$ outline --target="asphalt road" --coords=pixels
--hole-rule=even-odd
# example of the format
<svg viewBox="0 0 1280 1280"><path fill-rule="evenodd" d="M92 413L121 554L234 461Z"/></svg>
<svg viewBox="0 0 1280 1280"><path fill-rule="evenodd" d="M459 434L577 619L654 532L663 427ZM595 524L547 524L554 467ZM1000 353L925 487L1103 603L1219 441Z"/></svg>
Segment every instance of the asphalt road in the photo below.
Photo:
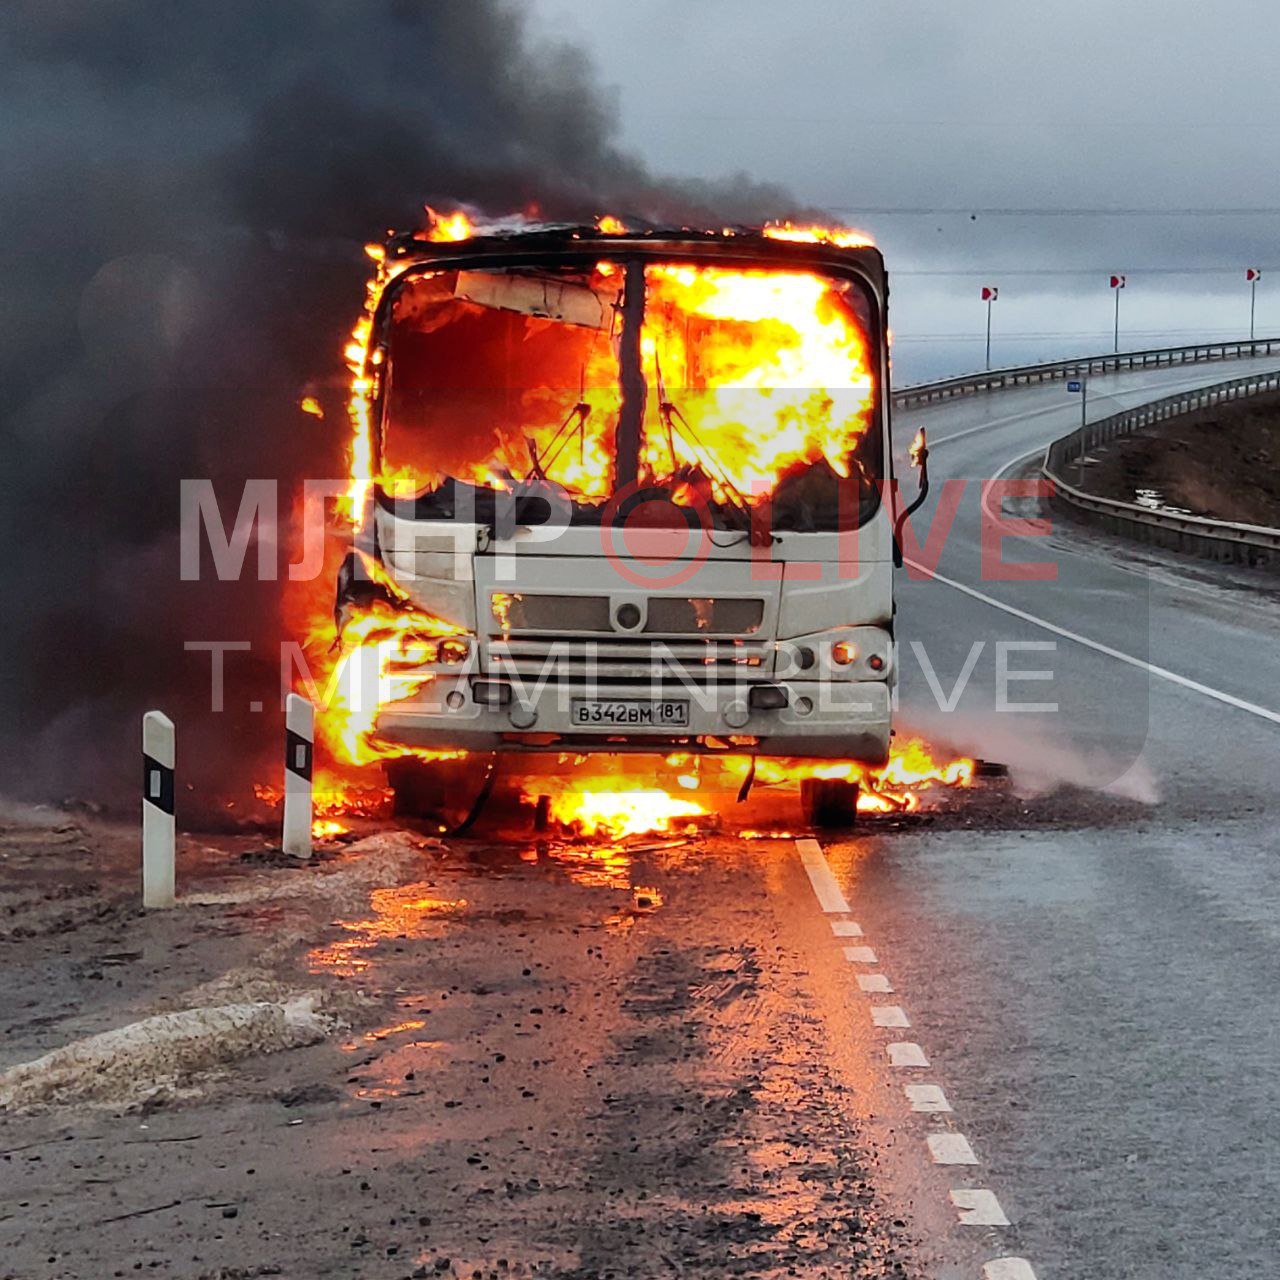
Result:
<svg viewBox="0 0 1280 1280"><path fill-rule="evenodd" d="M905 655L902 719L1012 765L1022 777L1106 787L1150 803L1137 819L1070 830L919 836L831 848L830 858L896 986L910 992L912 1024L983 1162L981 1173L1013 1221L1007 1237L1042 1280L1131 1277L1153 1280L1275 1274L1280 1256L1280 1118L1280 996L1280 843L1273 816L1280 768L1280 598L1263 580L1136 550L1057 521L1051 535L1012 541L1005 558L1049 561L1055 581L1000 581L982 573L977 485L1078 422L1079 402L1058 385L1000 393L898 416L901 439L920 422L932 436L934 478L970 481L938 568L947 579L904 584L900 598L900 636L921 646ZM1090 406L1099 416L1172 390L1246 372L1233 365L1228 375L1219 368L1094 379ZM1008 682L1005 701L1057 704L1052 712L1001 711L995 645L1052 644L1051 650L1006 649L1009 671L1042 670L1048 678ZM984 646L952 711L942 710L926 669L947 696L977 642Z"/></svg>

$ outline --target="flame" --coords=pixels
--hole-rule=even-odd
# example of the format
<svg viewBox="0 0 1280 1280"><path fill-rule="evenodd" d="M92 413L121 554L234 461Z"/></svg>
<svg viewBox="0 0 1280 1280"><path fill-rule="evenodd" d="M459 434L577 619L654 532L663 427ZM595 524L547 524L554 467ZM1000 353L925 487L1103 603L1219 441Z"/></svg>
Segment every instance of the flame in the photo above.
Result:
<svg viewBox="0 0 1280 1280"><path fill-rule="evenodd" d="M317 769L313 782L313 836L321 836L321 825L332 822L341 828L337 831L331 831L324 834L340 834L348 829L345 825L336 823L336 819L343 817L382 817L388 812L392 799L391 789L383 785L362 785L349 777L330 768ZM283 789L275 785L256 783L253 789L257 799L276 809L283 803L284 795Z"/></svg>
<svg viewBox="0 0 1280 1280"><path fill-rule="evenodd" d="M597 219L596 226L601 233L607 235L624 235L628 233L628 228L622 220L613 215L602 215Z"/></svg>
<svg viewBox="0 0 1280 1280"><path fill-rule="evenodd" d="M967 756L938 761L927 743L917 737L893 744L889 761L883 766L875 767L852 761L795 760L782 758L758 758L756 765L756 782L760 785L797 787L804 778L840 779L860 784L859 812L913 812L921 808L921 793L933 787L964 788L971 784L977 763ZM731 768L744 778L750 762L745 758L737 758Z"/></svg>
<svg viewBox="0 0 1280 1280"><path fill-rule="evenodd" d="M810 272L659 264L649 268L649 298L643 348L650 385L662 383L691 430L666 433L657 421L649 423L645 459L654 476L668 472L673 448L679 462L699 464L711 477L719 498L730 488L743 496L771 488L790 467L823 459L838 475L849 476L851 456L869 425L873 382L867 341L848 311L837 303L832 283ZM651 397L651 419L659 412L657 397Z"/></svg>
<svg viewBox="0 0 1280 1280"><path fill-rule="evenodd" d="M386 281L385 263L379 258L377 269L366 285L364 312L357 321L342 354L351 374L348 404L351 433L348 454L349 483L345 497L339 504L339 513L353 528L362 524L372 483L373 464L371 418L374 382L366 373L367 346L372 329L372 319Z"/></svg>
<svg viewBox="0 0 1280 1280"><path fill-rule="evenodd" d="M522 601L523 597L521 593L511 593L498 591L492 593L490 598L492 611L504 636L509 635L511 629L510 614L512 606Z"/></svg>
<svg viewBox="0 0 1280 1280"><path fill-rule="evenodd" d="M917 430L909 447L909 454L912 467L920 467L927 450L925 429L922 427Z"/></svg>
<svg viewBox="0 0 1280 1280"><path fill-rule="evenodd" d="M824 227L819 225L797 226L789 221L766 225L763 229L763 234L766 238L803 243L822 243L844 248L865 247L875 247L875 240L865 233L849 228Z"/></svg>
<svg viewBox="0 0 1280 1280"><path fill-rule="evenodd" d="M312 839L317 840L326 840L348 833L349 827L345 824L334 819L318 818L312 822Z"/></svg>
<svg viewBox="0 0 1280 1280"><path fill-rule="evenodd" d="M474 223L462 209L449 214L441 214L427 205L426 212L430 221L425 233L425 239L432 242L458 242L471 239L475 232Z"/></svg>
<svg viewBox="0 0 1280 1280"><path fill-rule="evenodd" d="M752 765L750 756L716 757L677 753L664 758L662 771L652 761L639 756L606 757L562 756L559 764L569 772L548 777L527 777L522 784L521 802L534 807L540 795L549 796L549 815L554 822L582 836L620 837L677 830L712 811L713 789L721 795L734 795ZM804 778L842 779L860 784L858 808L861 813L916 812L932 787L965 788L972 783L976 763L968 757L940 758L923 739L913 738L894 744L888 763L877 768L854 761L757 757L755 763L756 788L797 793ZM744 839L781 838L795 832L750 827L739 833ZM720 806L730 816L735 802L724 801ZM697 799L688 793L706 786Z"/></svg>
<svg viewBox="0 0 1280 1280"><path fill-rule="evenodd" d="M299 403L299 407L302 412L320 419L324 419L324 413L323 408L317 398L308 394L302 398Z"/></svg>
<svg viewBox="0 0 1280 1280"><path fill-rule="evenodd" d="M432 759L454 758L463 753L414 751L387 742L376 735L377 716L391 703L413 698L436 678L436 672L424 669L422 664L437 661L439 638L462 634L460 629L419 608L394 609L377 600L344 627L343 650L326 672L322 664L320 674L325 681L326 701L317 731L336 758L355 764L366 764L407 754Z"/></svg>
<svg viewBox="0 0 1280 1280"><path fill-rule="evenodd" d="M613 772L588 772L585 782L580 772L564 777L544 777L525 781L521 798L525 804L536 805L539 795L549 796L549 816L555 823L582 836L607 836L613 838L672 830L672 824L681 819L693 819L708 812L703 806L689 798L670 794L654 783L637 775L631 761L598 762L604 768L613 768Z"/></svg>
<svg viewBox="0 0 1280 1280"><path fill-rule="evenodd" d="M430 760L460 757L464 752L410 751L379 739L375 727L379 713L389 704L416 696L442 672L454 674L468 657L464 630L414 603L380 562L357 550L357 561L371 588L369 598L343 608L340 636L336 634L331 597L338 566L331 554L320 577L304 591L299 585L292 610L294 627L303 632L303 653L306 663L295 686L317 706L317 743L324 750L322 758L345 766L369 764L408 754ZM333 547L340 559L342 546Z"/></svg>

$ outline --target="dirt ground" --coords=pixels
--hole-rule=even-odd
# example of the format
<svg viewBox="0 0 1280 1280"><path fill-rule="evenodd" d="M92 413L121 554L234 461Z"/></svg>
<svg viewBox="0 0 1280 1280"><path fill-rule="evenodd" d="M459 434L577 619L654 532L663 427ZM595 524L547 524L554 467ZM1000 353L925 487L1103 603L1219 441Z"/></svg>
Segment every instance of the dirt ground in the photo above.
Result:
<svg viewBox="0 0 1280 1280"><path fill-rule="evenodd" d="M640 837L618 844L548 840L510 831L447 842L411 831L382 828L299 867L265 851L262 837L182 838L177 909L143 914L136 905L137 829L52 811L9 809L0 819L0 949L7 981L0 993L0 1178L0 1276L92 1280L141 1273L172 1277L327 1277L932 1276L912 1223L910 1197L890 1190L883 1159L892 1136L872 1101L867 1050L848 1036L847 998L821 959L833 943L787 839ZM955 811L895 821L985 826L1080 820L1079 806L1058 796L1030 806L996 791Z"/></svg>
<svg viewBox="0 0 1280 1280"><path fill-rule="evenodd" d="M1117 440L1097 452L1086 476L1087 489L1101 495L1132 503L1140 490L1157 494L1163 506L1214 519L1280 528L1280 394L1214 407L1168 422L1156 424L1135 435Z"/></svg>

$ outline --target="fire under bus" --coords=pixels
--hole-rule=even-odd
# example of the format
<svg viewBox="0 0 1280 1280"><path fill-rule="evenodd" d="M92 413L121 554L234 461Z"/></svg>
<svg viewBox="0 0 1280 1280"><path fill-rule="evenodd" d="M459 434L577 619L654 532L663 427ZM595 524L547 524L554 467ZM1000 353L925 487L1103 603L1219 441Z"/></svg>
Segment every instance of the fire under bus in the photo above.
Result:
<svg viewBox="0 0 1280 1280"><path fill-rule="evenodd" d="M552 753L573 766L596 754L651 753L662 758L775 757L881 765L888 761L896 674L893 582L900 511L892 481L885 270L880 252L858 236L805 231L630 231L610 219L595 227L545 227L397 235L374 254L381 261L356 362L356 446L369 482L354 484L362 540L339 574L338 627L375 605L411 620L399 631L368 725L400 799L431 797L433 762L455 753ZM852 821L858 783L816 773L801 791L810 822Z"/></svg>

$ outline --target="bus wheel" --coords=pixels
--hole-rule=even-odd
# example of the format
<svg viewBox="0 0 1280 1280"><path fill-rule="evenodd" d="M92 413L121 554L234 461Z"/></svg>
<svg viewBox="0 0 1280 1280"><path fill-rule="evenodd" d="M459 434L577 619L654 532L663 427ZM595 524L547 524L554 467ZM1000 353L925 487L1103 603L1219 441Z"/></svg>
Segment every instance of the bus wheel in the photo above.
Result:
<svg viewBox="0 0 1280 1280"><path fill-rule="evenodd" d="M804 818L807 824L817 829L848 829L856 824L859 783L841 779L807 778L801 781L801 802Z"/></svg>

